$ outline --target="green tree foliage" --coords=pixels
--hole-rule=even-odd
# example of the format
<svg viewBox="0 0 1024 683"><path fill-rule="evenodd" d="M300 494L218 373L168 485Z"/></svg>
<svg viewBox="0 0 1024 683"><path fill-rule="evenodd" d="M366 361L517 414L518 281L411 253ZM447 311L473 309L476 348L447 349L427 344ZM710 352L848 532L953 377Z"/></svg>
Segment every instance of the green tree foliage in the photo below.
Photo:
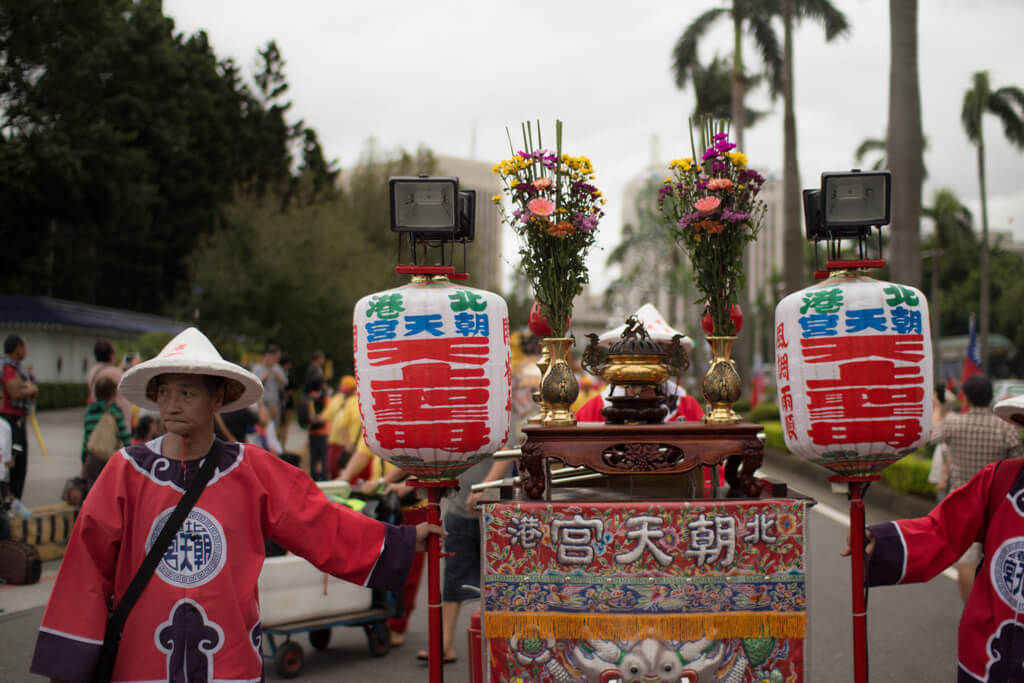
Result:
<svg viewBox="0 0 1024 683"><path fill-rule="evenodd" d="M922 264L926 281L930 281L932 269L937 267L941 292L941 310L931 310L930 315L940 317L940 329L943 336L966 335L969 327L969 316L977 311L981 282L981 270L979 266L982 246L975 232L972 214L959 200L951 190L943 189L936 192L931 206L923 208L923 214L934 221L934 232L921 242L924 249L942 249L942 257L925 259ZM1024 322L1020 315L1019 303L1024 295L1024 285L1018 276L1024 267L1024 258L1013 252L1001 248L998 243L991 248L992 294L994 305L992 311L993 328L1008 337L1018 349L1024 349ZM1024 372L1024 354L1018 352L1005 368L992 368L994 376L1006 375L1021 376Z"/></svg>
<svg viewBox="0 0 1024 683"><path fill-rule="evenodd" d="M987 112L998 117L1003 126L1006 138L1018 149L1024 149L1024 90L1017 87L1002 87L994 90L990 84L988 72L983 71L973 74L972 87L964 95L961 118L967 137L976 146L982 217L980 311L980 349L983 368L987 370L989 357L988 338L990 326L990 303L992 299L989 263L989 225L988 221L983 126L983 115Z"/></svg>
<svg viewBox="0 0 1024 683"><path fill-rule="evenodd" d="M334 359L336 369L351 371L352 347L352 313L355 303L366 294L402 284L408 280L395 274L397 236L389 230L388 177L396 175L433 174L437 162L427 149L411 154L403 151L381 158L371 141L359 164L349 173L341 190L315 203L291 204L286 211L252 198L241 198L226 209L227 228L205 237L189 259L194 271L194 288L177 302L180 310L198 312L199 326L219 342L239 335L260 342L275 341L297 359L307 358L317 347ZM309 173L297 183L301 193L315 182Z"/></svg>
<svg viewBox="0 0 1024 683"><path fill-rule="evenodd" d="M337 173L324 158L315 134L301 123L288 124L284 62L273 41L261 53L254 92L232 60L219 61L203 31L187 37L175 33L173 21L163 14L161 0L0 0L0 196L5 247L0 253L0 286L4 291L54 296L149 312L164 312L188 280L188 257L199 241L226 227L224 207L237 193L256 200L273 194L278 205L317 199L332 184ZM301 142L302 160L293 173L293 148ZM295 196L303 186L309 188L306 197Z"/></svg>
<svg viewBox="0 0 1024 683"><path fill-rule="evenodd" d="M733 130L732 138L743 152L743 132L748 125L745 115L744 99L749 77L743 61L743 37L749 35L760 54L773 96L782 90L782 51L771 23L773 5L759 0L730 0L725 7L711 8L702 13L687 27L677 40L672 52L672 67L677 87L683 88L687 82L699 74L698 46L710 28L720 19L731 19L733 31L731 118Z"/></svg>

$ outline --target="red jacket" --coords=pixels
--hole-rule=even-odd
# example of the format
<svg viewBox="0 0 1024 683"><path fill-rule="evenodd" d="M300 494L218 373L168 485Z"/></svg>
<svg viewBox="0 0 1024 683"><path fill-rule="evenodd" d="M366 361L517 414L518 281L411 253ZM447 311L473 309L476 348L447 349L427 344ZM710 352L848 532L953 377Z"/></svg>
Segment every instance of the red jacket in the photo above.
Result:
<svg viewBox="0 0 1024 683"><path fill-rule="evenodd" d="M1024 459L1011 459L988 465L964 485L955 490L926 517L872 525L870 529L875 538L875 548L868 564L868 585L887 585L927 581L958 560L974 541L984 544L984 557L962 615L958 632L958 683L984 681L994 683L1024 680L1024 553Z"/></svg>
<svg viewBox="0 0 1024 683"><path fill-rule="evenodd" d="M127 620L112 680L205 683L215 680L260 681L262 675L260 610L257 589L266 539L272 539L324 571L359 584L400 591L413 558L415 528L388 526L330 502L307 475L254 445L226 444L217 470L157 568ZM160 456L160 441L127 447L110 459L81 509L42 621L31 672L70 681L90 681L103 639L109 598L119 601L155 538L200 466L194 461L184 472L180 463Z"/></svg>

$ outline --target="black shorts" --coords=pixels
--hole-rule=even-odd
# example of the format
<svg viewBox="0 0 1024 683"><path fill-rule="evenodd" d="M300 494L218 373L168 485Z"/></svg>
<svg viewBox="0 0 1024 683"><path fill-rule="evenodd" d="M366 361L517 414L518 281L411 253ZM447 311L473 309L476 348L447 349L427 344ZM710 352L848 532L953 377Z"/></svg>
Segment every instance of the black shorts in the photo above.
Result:
<svg viewBox="0 0 1024 683"><path fill-rule="evenodd" d="M443 602L463 602L479 598L480 594L478 590L462 588L466 585L480 587L481 556L480 551L480 519L464 517L450 513L445 516L444 525L448 535L444 539L444 548L446 553L453 553L453 556L445 558L445 565L442 598Z"/></svg>

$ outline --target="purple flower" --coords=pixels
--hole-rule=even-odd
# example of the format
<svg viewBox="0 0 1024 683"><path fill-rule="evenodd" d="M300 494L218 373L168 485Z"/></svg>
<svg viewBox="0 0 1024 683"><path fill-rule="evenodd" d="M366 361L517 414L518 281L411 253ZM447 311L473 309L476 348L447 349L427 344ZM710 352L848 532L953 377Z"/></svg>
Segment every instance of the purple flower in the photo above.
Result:
<svg viewBox="0 0 1024 683"><path fill-rule="evenodd" d="M727 208L722 210L721 216L724 221L731 222L743 222L750 218L750 214L741 211L737 211Z"/></svg>
<svg viewBox="0 0 1024 683"><path fill-rule="evenodd" d="M595 216L588 216L582 220L581 226L579 226L581 230L588 233L593 231L597 227L598 223L598 218Z"/></svg>
<svg viewBox="0 0 1024 683"><path fill-rule="evenodd" d="M709 147L704 153L702 157L702 161L706 161L711 158L718 156L718 150L713 147Z"/></svg>
<svg viewBox="0 0 1024 683"><path fill-rule="evenodd" d="M679 223L680 227L685 228L689 226L692 222L699 219L703 217L703 214L700 212L694 212L689 214L685 214L679 218Z"/></svg>
<svg viewBox="0 0 1024 683"><path fill-rule="evenodd" d="M728 151L734 149L737 145L726 140L722 139L715 143L715 148L719 153L723 153Z"/></svg>
<svg viewBox="0 0 1024 683"><path fill-rule="evenodd" d="M724 132L721 132L714 135L713 138L716 141L722 140L726 140L728 137L728 133Z"/></svg>
<svg viewBox="0 0 1024 683"><path fill-rule="evenodd" d="M524 192L531 192L536 191L532 184L524 182L520 182L515 185L513 189L517 191Z"/></svg>

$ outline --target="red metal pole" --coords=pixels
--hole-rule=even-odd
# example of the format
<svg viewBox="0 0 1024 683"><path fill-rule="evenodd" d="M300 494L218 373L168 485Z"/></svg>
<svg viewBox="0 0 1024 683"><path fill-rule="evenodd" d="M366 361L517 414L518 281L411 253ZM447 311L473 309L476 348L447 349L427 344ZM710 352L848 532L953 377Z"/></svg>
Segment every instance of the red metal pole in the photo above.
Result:
<svg viewBox="0 0 1024 683"><path fill-rule="evenodd" d="M429 638L429 683L443 683L443 637L441 599L440 538L432 534L428 540L428 608ZM441 489L433 486L428 488L428 523L441 525L440 505Z"/></svg>
<svg viewBox="0 0 1024 683"><path fill-rule="evenodd" d="M443 683L443 627L441 603L441 579L440 560L442 556L439 536L431 535L427 540L428 594L428 623L429 627L428 654L429 683ZM459 485L457 480L427 480L415 479L408 482L410 486L426 488L428 496L427 522L441 527L440 501L445 490Z"/></svg>
<svg viewBox="0 0 1024 683"><path fill-rule="evenodd" d="M850 499L850 527L851 549L854 660L855 683L868 683L866 600L864 584L864 566L865 508L862 493L862 482L851 480L848 484Z"/></svg>

